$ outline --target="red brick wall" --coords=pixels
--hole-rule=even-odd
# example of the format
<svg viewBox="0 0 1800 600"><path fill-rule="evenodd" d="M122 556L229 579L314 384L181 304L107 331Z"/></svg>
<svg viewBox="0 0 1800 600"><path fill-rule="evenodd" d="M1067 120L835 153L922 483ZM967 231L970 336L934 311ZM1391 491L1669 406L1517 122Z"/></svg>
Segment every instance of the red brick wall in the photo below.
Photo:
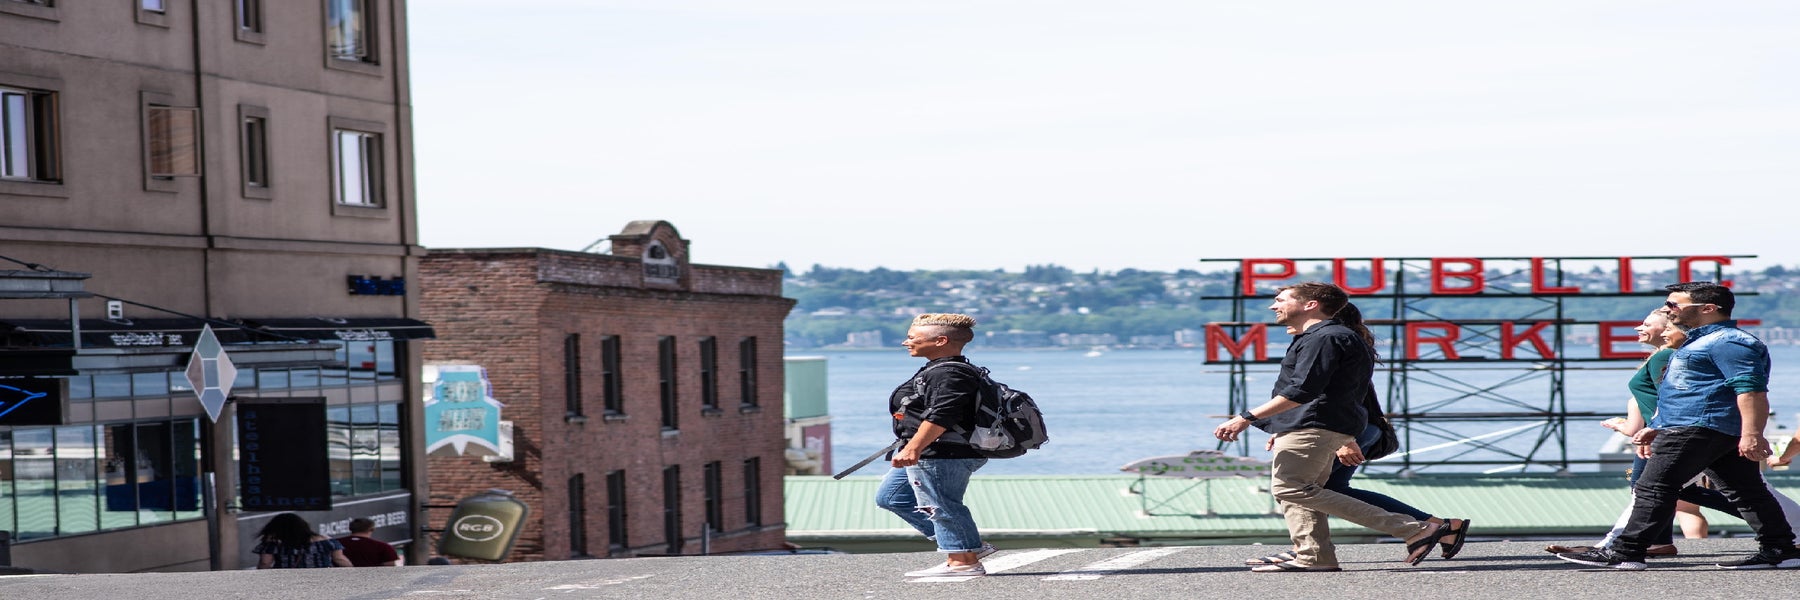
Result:
<svg viewBox="0 0 1800 600"><path fill-rule="evenodd" d="M669 464L681 466L683 553L699 553L704 510L703 464L721 461L724 522L710 543L713 552L777 548L783 543L782 322L793 303L779 296L779 272L756 269L704 268L689 271L691 288L775 291L761 295L654 290L621 283L620 273L638 273L635 260L543 250L436 251L420 263L421 312L437 329L438 339L425 345L425 362L484 365L507 420L514 421L515 462L490 464L473 457L430 458L431 504L444 504L491 487L510 489L533 510L511 560L561 559L571 557L568 480L578 472L585 478L587 552L600 557L608 554L607 473L622 469L626 474L629 547L622 554L667 552L663 526L662 469ZM679 430L667 434L661 429L658 340L662 335L676 338ZM620 336L624 415L609 418L604 411L600 342L605 335ZM567 420L565 413L564 339L570 333L580 334L581 404L585 422ZM757 337L759 409L741 409L738 376L740 338ZM716 338L719 411L701 412L699 340ZM743 461L761 457L761 528L745 523ZM432 527L440 527L448 511L434 511Z"/></svg>

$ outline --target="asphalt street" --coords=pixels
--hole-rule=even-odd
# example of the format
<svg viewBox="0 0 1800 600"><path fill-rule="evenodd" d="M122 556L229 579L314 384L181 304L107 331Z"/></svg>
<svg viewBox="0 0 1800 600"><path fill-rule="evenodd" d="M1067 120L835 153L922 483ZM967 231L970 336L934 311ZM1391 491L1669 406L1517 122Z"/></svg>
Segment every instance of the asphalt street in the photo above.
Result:
<svg viewBox="0 0 1800 600"><path fill-rule="evenodd" d="M1269 546L1191 546L1187 547L1007 549L987 559L990 576L946 581L909 580L900 574L935 563L939 556L929 552L891 554L679 557L391 568L141 574L43 575L0 577L0 599L86 599L175 600L249 598L385 600L402 598L451 599L668 598L751 600L941 598L983 599L1082 598L1440 598L1549 599L1631 598L1639 600L1721 598L1790 598L1800 591L1800 570L1731 571L1714 568L1715 561L1738 557L1755 549L1752 539L1680 540L1681 556L1654 560L1649 571L1630 572L1582 567L1561 561L1542 551L1544 542L1471 542L1456 560L1431 559L1416 567L1398 563L1403 548L1395 543L1340 546L1344 573L1250 574L1241 560L1281 549Z"/></svg>

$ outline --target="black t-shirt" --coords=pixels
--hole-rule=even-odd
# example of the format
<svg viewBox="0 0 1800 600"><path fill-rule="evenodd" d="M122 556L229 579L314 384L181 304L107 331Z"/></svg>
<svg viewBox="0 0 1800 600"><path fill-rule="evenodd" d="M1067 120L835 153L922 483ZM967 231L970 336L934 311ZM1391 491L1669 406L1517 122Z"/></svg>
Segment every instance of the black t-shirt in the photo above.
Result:
<svg viewBox="0 0 1800 600"><path fill-rule="evenodd" d="M1325 429L1354 436L1361 434L1368 422L1363 399L1371 393L1374 356L1372 349L1356 332L1334 319L1328 319L1295 336L1281 362L1281 371L1274 384L1271 397L1282 396L1302 406L1255 422L1255 426L1269 433L1281 433L1302 429Z"/></svg>
<svg viewBox="0 0 1800 600"><path fill-rule="evenodd" d="M965 434L973 428L982 382L978 370L970 366L932 366L947 362L970 364L962 355L931 360L890 395L889 411L894 419L893 431L898 439L910 441L923 421L929 421L948 430L920 453L920 458L981 458L981 454L967 444Z"/></svg>

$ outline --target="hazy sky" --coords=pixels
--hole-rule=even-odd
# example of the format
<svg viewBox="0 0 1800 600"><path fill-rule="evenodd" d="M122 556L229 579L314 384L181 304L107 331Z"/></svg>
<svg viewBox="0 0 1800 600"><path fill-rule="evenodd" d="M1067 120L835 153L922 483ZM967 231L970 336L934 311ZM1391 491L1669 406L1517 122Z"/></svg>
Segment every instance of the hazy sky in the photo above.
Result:
<svg viewBox="0 0 1800 600"><path fill-rule="evenodd" d="M670 220L693 245L694 262L748 266L1018 269L1047 262L1087 270L1194 268L1202 257L1757 254L1755 266L1800 263L1800 1L1613 1L1411 2L1139 0L1120 2L941 0L784 0L526 1L422 0L409 3L420 229L428 247L534 246L577 250L639 218Z"/></svg>

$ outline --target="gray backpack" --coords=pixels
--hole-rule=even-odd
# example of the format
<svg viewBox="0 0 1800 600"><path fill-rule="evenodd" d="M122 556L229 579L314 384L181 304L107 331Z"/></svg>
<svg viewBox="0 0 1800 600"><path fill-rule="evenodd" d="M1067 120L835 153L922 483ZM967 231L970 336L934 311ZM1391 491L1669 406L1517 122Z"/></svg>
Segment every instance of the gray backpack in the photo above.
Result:
<svg viewBox="0 0 1800 600"><path fill-rule="evenodd" d="M988 369L970 364L946 361L929 367L925 371L942 366L951 365L978 371L983 383L973 429L957 432L963 441L987 458L1013 458L1040 447L1048 441L1047 431L1041 410L1029 395L992 379ZM919 398L925 394L922 370L914 381Z"/></svg>

